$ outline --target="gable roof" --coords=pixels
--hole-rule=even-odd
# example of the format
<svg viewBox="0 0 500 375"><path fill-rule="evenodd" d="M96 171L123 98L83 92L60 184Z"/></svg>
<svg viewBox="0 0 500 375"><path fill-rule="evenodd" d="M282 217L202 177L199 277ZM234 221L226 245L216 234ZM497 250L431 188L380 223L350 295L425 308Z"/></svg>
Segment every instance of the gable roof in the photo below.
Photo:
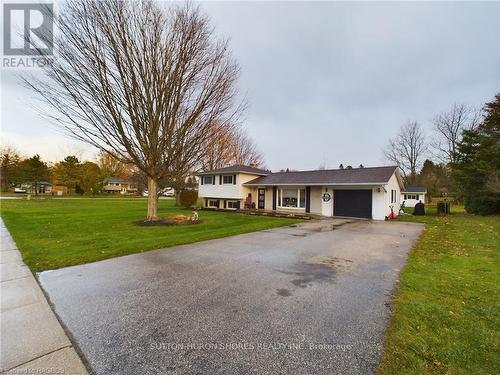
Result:
<svg viewBox="0 0 500 375"><path fill-rule="evenodd" d="M26 182L23 184L28 185L35 185L35 184L39 186L49 186L53 185L49 182L44 180L40 180L36 181L32 181Z"/></svg>
<svg viewBox="0 0 500 375"><path fill-rule="evenodd" d="M197 175L201 175L220 174L227 173L243 173L252 174L260 176L268 176L271 172L266 170L244 165L233 165L227 167L215 169L216 170L202 172Z"/></svg>
<svg viewBox="0 0 500 375"><path fill-rule="evenodd" d="M360 184L386 184L398 168L395 166L388 166L386 167L375 167L344 169L321 170L303 171L297 171L272 173L264 177L258 178L243 184L249 186L296 185L312 185L335 184L353 185Z"/></svg>
<svg viewBox="0 0 500 375"><path fill-rule="evenodd" d="M426 193L426 187L416 186L409 186L405 188L401 193Z"/></svg>

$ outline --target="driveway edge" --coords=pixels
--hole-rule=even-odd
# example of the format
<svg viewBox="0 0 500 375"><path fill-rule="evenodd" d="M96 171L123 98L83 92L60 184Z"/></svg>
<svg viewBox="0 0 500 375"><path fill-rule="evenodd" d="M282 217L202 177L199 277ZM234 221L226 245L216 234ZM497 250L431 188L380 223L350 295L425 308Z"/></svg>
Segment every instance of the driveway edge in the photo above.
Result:
<svg viewBox="0 0 500 375"><path fill-rule="evenodd" d="M89 373L48 302L45 295L32 273L23 261L20 253L13 239L1 218L0 219L1 242L0 255L0 334L0 373L59 373L81 375L88 375Z"/></svg>

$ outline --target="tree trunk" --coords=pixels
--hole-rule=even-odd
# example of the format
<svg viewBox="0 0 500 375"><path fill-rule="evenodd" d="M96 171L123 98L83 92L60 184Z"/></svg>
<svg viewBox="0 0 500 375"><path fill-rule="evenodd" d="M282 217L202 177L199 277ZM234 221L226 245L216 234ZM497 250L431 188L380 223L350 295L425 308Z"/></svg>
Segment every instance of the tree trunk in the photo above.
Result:
<svg viewBox="0 0 500 375"><path fill-rule="evenodd" d="M147 220L149 221L153 221L158 220L157 212L158 194L158 182L155 178L148 177L148 199Z"/></svg>
<svg viewBox="0 0 500 375"><path fill-rule="evenodd" d="M7 172L4 168L1 178L2 186L2 192L7 192L8 190L9 183L8 182L8 177L6 176Z"/></svg>
<svg viewBox="0 0 500 375"><path fill-rule="evenodd" d="M180 197L181 192L180 188L178 189L176 189L175 192L176 206L181 206L181 202Z"/></svg>

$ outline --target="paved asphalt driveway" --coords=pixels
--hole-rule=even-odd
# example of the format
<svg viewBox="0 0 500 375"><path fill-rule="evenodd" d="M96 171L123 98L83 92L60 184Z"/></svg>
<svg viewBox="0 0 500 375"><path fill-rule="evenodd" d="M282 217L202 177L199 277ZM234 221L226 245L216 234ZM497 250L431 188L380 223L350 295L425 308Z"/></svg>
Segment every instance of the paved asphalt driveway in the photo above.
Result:
<svg viewBox="0 0 500 375"><path fill-rule="evenodd" d="M95 374L244 374L248 373L271 374L368 374L374 372L381 357L384 330L388 319L391 294L407 254L423 227L412 223L332 220L322 220L291 227L280 228L127 256L85 265L44 272L38 276L55 307L56 312L67 327Z"/></svg>

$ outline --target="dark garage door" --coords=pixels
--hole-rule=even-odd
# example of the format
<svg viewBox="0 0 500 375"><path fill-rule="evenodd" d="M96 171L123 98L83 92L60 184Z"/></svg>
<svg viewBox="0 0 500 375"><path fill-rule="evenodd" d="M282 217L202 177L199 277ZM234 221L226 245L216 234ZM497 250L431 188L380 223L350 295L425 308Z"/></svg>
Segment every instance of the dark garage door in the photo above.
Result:
<svg viewBox="0 0 500 375"><path fill-rule="evenodd" d="M355 217L366 218L372 218L372 190L334 190L334 215L337 216Z"/></svg>

